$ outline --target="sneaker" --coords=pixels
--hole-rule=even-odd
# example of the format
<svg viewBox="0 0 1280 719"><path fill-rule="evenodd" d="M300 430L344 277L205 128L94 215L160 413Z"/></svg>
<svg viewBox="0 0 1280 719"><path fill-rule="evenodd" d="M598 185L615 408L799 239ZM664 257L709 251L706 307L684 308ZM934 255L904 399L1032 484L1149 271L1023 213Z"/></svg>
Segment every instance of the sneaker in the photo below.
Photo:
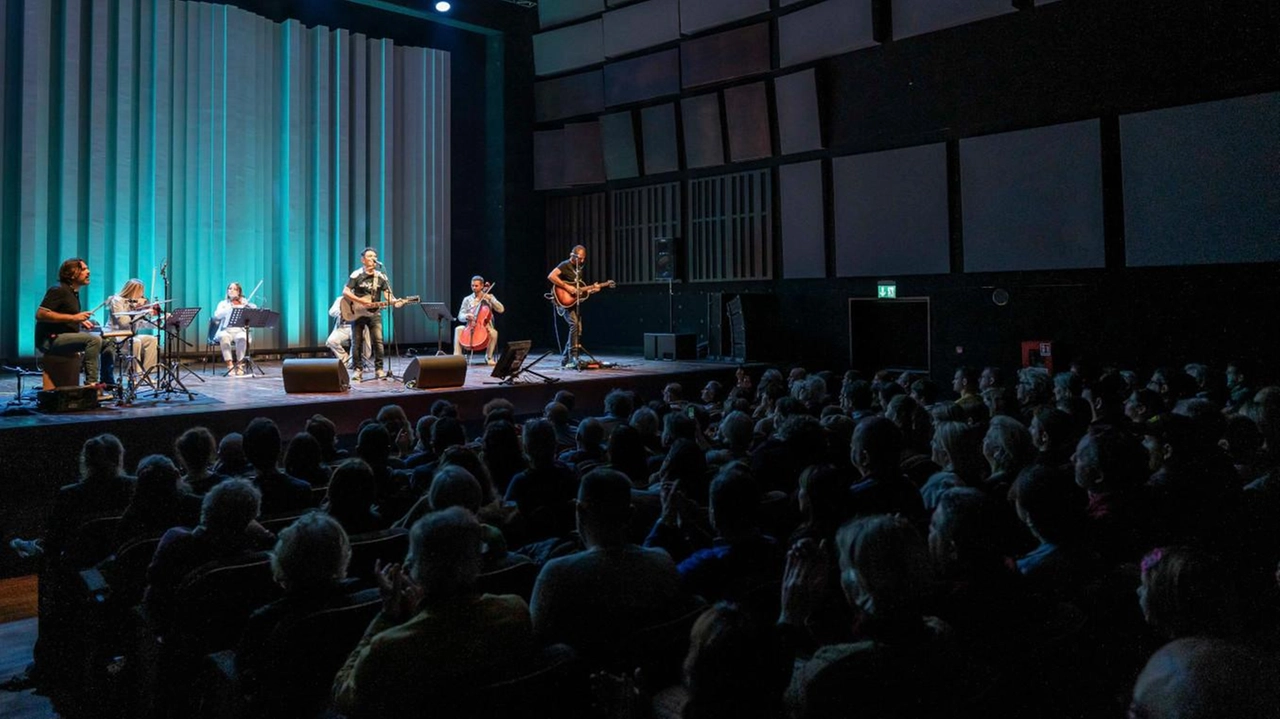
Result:
<svg viewBox="0 0 1280 719"><path fill-rule="evenodd" d="M354 370L351 376L351 380L354 384L354 382L363 382L362 376L362 372L359 370Z"/></svg>
<svg viewBox="0 0 1280 719"><path fill-rule="evenodd" d="M245 374L243 365L237 365L234 371L234 376L241 377Z"/></svg>
<svg viewBox="0 0 1280 719"><path fill-rule="evenodd" d="M380 369L375 371L375 376L377 380L384 380L387 376L387 371Z"/></svg>
<svg viewBox="0 0 1280 719"><path fill-rule="evenodd" d="M496 365L496 361L492 358L486 358L485 363L486 361L486 365L490 366L494 366Z"/></svg>

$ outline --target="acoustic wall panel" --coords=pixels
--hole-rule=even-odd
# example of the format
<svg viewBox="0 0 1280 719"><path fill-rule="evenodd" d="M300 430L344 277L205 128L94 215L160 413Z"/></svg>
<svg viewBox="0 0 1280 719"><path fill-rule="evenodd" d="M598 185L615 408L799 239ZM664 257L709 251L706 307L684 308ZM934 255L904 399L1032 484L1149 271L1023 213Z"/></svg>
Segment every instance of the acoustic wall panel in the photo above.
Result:
<svg viewBox="0 0 1280 719"><path fill-rule="evenodd" d="M1280 123L1280 93L1268 93L1130 115L1119 118L1123 164L1126 264L1135 266L1260 262L1280 261Z"/></svg>
<svg viewBox="0 0 1280 719"><path fill-rule="evenodd" d="M783 277L788 279L809 278L821 278L826 276L826 256L822 169L821 160L804 163L785 165L780 168L780 197L781 233L783 252Z"/></svg>
<svg viewBox="0 0 1280 719"><path fill-rule="evenodd" d="M546 122L564 118L601 112L604 108L603 74L599 69L577 74L534 83L535 105L535 118L537 122Z"/></svg>
<svg viewBox="0 0 1280 719"><path fill-rule="evenodd" d="M685 161L687 168L695 168L724 164L723 139L721 126L719 98L716 93L681 99L681 106L684 135Z"/></svg>
<svg viewBox="0 0 1280 719"><path fill-rule="evenodd" d="M544 28L587 17L601 12L605 9L603 0L539 0L538 5L538 12L540 27Z"/></svg>
<svg viewBox="0 0 1280 719"><path fill-rule="evenodd" d="M535 189L540 190L565 187L564 172L564 156L565 152L564 131L558 128L557 130L534 132L534 149Z"/></svg>
<svg viewBox="0 0 1280 719"><path fill-rule="evenodd" d="M873 46L872 3L868 0L828 0L778 18L778 40L781 66L786 67Z"/></svg>
<svg viewBox="0 0 1280 719"><path fill-rule="evenodd" d="M617 57L679 39L679 0L647 0L640 3L604 13L603 20L604 48L606 57Z"/></svg>
<svg viewBox="0 0 1280 719"><path fill-rule="evenodd" d="M682 87L689 88L770 71L770 43L768 23L761 23L729 31L686 41L681 45Z"/></svg>
<svg viewBox="0 0 1280 719"><path fill-rule="evenodd" d="M1016 11L1011 0L892 0L892 25L894 38L902 38L922 34Z"/></svg>
<svg viewBox="0 0 1280 719"><path fill-rule="evenodd" d="M643 146L644 174L649 175L680 170L677 149L677 129L674 103L644 108L641 112L641 119Z"/></svg>
<svg viewBox="0 0 1280 719"><path fill-rule="evenodd" d="M775 100L777 112L781 154L787 154L822 149L819 106L816 85L816 71L812 68L797 73L778 77L775 81Z"/></svg>
<svg viewBox="0 0 1280 719"><path fill-rule="evenodd" d="M678 94L680 90L679 49L673 49L606 64L604 71L604 83L605 103L608 107L646 100L666 95Z"/></svg>
<svg viewBox="0 0 1280 719"><path fill-rule="evenodd" d="M632 113L628 111L600 116L600 121L603 143L605 172L607 180L624 179L638 176L639 171L636 151Z"/></svg>
<svg viewBox="0 0 1280 719"><path fill-rule="evenodd" d="M747 85L724 89L725 109L729 141L730 161L737 162L772 157L769 116L764 82L759 82Z"/></svg>
<svg viewBox="0 0 1280 719"><path fill-rule="evenodd" d="M565 183L569 185L598 184L605 181L605 175L601 126L598 121L567 124L564 129L564 144L565 148L564 173Z"/></svg>
<svg viewBox="0 0 1280 719"><path fill-rule="evenodd" d="M536 74L540 76L554 74L602 62L604 60L602 26L602 21L598 19L533 35L533 48Z"/></svg>
<svg viewBox="0 0 1280 719"><path fill-rule="evenodd" d="M682 33L688 35L731 22L769 12L769 0L684 0L680 5L680 29Z"/></svg>
<svg viewBox="0 0 1280 719"><path fill-rule="evenodd" d="M946 151L944 143L835 158L832 164L836 276L885 276L948 273L950 268Z"/></svg>
<svg viewBox="0 0 1280 719"><path fill-rule="evenodd" d="M1092 268L1104 266L1100 132L1099 121L1091 120L960 140L961 186L965 271L999 271Z"/></svg>

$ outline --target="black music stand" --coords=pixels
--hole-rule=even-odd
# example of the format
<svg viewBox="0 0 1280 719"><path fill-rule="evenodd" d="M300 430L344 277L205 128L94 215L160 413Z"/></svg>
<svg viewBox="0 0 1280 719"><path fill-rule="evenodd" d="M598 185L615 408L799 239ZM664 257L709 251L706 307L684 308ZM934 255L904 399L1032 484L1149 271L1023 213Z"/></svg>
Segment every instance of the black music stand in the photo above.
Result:
<svg viewBox="0 0 1280 719"><path fill-rule="evenodd" d="M531 340L508 342L490 375L502 379L496 384L509 385L514 384L526 374L539 378L543 383L549 384L556 383L560 379L548 377L531 369L556 350L549 350L527 365L522 364L530 352Z"/></svg>
<svg viewBox="0 0 1280 719"><path fill-rule="evenodd" d="M243 327L246 331L246 350L245 355L241 360L249 370L248 376L252 377L254 371L265 377L265 371L251 358L252 342L250 329L271 329L277 326L280 314L269 309L264 309L244 307L237 307L232 309L229 321L230 326Z"/></svg>
<svg viewBox="0 0 1280 719"><path fill-rule="evenodd" d="M185 370L202 381L204 380L180 364L180 346L173 345L175 340L181 345L190 345L180 336L203 308L193 308L178 308L168 315L161 326L163 345L162 360L158 365L154 391L154 395L165 394L167 400L170 393L179 392L187 394L189 400L194 400L194 394L181 381L181 371Z"/></svg>
<svg viewBox="0 0 1280 719"><path fill-rule="evenodd" d="M436 356L442 356L446 354L442 351L443 332L443 323L446 322L452 323L455 319L451 314L445 303L429 302L420 302L419 306L423 311L428 320L436 322L437 326L437 347Z"/></svg>

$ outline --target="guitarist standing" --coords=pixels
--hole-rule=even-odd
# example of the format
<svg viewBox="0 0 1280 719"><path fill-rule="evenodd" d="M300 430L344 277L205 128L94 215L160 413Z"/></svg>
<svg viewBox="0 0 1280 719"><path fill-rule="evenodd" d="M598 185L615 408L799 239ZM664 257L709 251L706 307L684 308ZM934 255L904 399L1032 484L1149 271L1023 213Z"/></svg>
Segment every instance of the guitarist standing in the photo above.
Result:
<svg viewBox="0 0 1280 719"><path fill-rule="evenodd" d="M586 258L586 248L577 244L571 251L570 257L557 265L548 275L548 280L556 287L568 293L570 297L578 298L583 290L582 267ZM576 366L581 348L582 323L579 306L577 301L567 307L557 301L556 306L557 313L569 326L569 338L564 348L562 366Z"/></svg>
<svg viewBox="0 0 1280 719"><path fill-rule="evenodd" d="M363 330L368 329L368 338L371 343L376 379L384 379L387 375L384 366L384 351L381 308L395 302L387 276L380 270L377 252L372 248L366 248L361 255L362 267L352 273L342 292L349 310L353 310L355 315L351 320L353 382L362 381L362 365L366 351L366 336Z"/></svg>

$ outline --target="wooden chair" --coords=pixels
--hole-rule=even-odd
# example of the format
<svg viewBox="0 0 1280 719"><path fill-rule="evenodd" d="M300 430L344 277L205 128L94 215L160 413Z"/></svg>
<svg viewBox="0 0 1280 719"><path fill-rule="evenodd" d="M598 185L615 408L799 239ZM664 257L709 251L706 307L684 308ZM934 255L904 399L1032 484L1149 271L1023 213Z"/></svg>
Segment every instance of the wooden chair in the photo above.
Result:
<svg viewBox="0 0 1280 719"><path fill-rule="evenodd" d="M385 530L350 536L351 554L348 570L349 576L358 578L368 583L374 583L374 564L379 560L383 563L403 563L407 554L409 531L401 528L394 528Z"/></svg>
<svg viewBox="0 0 1280 719"><path fill-rule="evenodd" d="M514 594L520 596L527 602L531 599L534 584L540 570L540 566L532 562L526 562L479 575L477 585L481 592L491 594Z"/></svg>

